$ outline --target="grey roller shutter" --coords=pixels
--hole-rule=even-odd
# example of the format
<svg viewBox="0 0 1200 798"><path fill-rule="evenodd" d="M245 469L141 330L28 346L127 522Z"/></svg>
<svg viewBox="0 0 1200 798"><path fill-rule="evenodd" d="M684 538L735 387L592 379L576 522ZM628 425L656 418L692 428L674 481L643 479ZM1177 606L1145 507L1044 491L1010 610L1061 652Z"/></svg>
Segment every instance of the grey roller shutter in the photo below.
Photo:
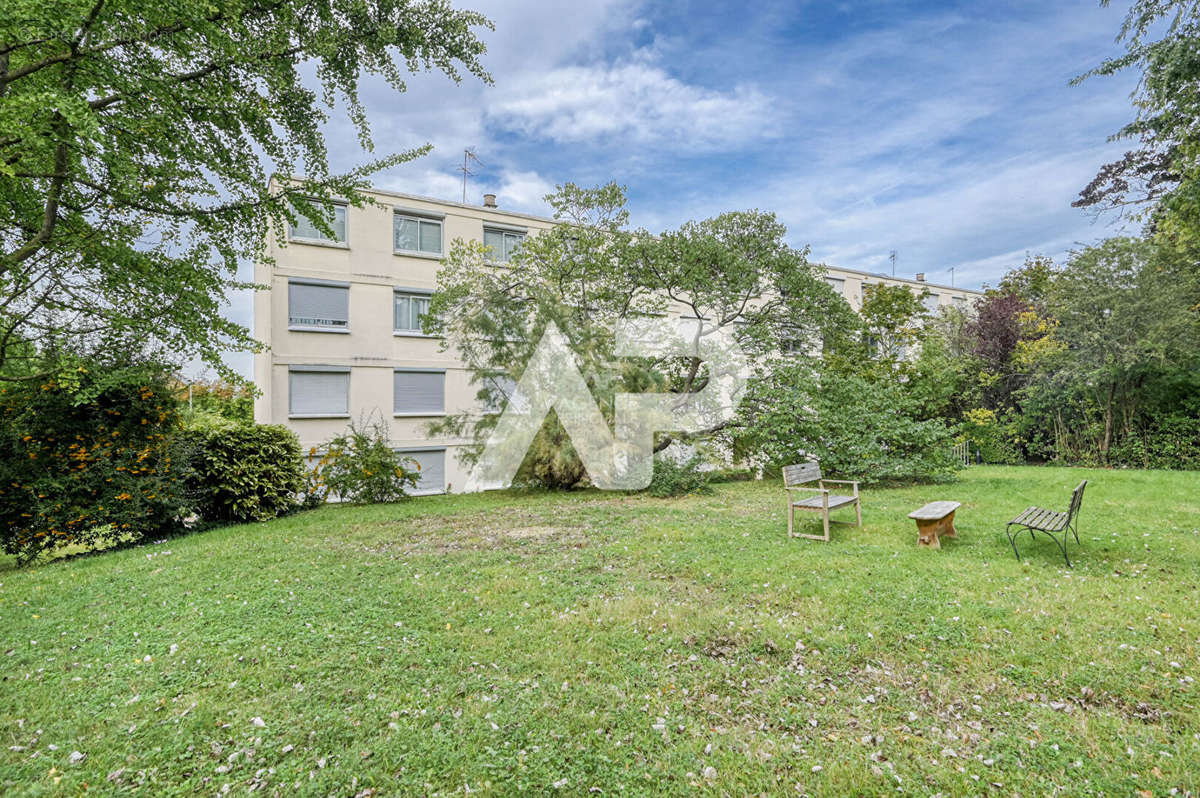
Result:
<svg viewBox="0 0 1200 798"><path fill-rule="evenodd" d="M289 372L289 414L294 415L344 415L348 413L349 383L350 375L348 371L310 371L294 370Z"/></svg>
<svg viewBox="0 0 1200 798"><path fill-rule="evenodd" d="M345 286L316 284L292 281L288 284L289 298L289 326L336 328L348 328L349 287Z"/></svg>
<svg viewBox="0 0 1200 798"><path fill-rule="evenodd" d="M414 489L414 493L445 493L445 450L424 450L422 451L402 451L401 454L416 461L420 467L420 478L418 484Z"/></svg>
<svg viewBox="0 0 1200 798"><path fill-rule="evenodd" d="M444 413L444 372L407 371L397 370L394 374L394 414L416 414L420 413L439 414Z"/></svg>

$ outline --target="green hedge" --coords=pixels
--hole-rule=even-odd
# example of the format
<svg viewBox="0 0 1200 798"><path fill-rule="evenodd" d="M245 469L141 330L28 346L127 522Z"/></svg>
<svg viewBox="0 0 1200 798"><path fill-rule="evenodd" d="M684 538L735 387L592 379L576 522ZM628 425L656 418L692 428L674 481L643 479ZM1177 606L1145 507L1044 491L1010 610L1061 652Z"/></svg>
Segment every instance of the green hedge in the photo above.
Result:
<svg viewBox="0 0 1200 798"><path fill-rule="evenodd" d="M219 425L187 430L183 435L188 454L189 472L187 476L190 499L195 512L204 521L225 523L267 520L293 511L298 505L298 495L303 488L304 468L300 445L295 433L279 425L236 424L224 426Z"/></svg>

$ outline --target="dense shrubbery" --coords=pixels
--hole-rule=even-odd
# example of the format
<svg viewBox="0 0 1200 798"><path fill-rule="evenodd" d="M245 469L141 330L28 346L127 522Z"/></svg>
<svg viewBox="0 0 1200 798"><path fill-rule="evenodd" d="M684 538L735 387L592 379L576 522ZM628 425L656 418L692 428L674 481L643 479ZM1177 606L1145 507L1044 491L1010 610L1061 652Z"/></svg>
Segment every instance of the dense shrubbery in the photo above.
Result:
<svg viewBox="0 0 1200 798"><path fill-rule="evenodd" d="M683 460L660 453L655 459L652 479L646 490L652 495L658 497L676 497L680 496L711 493L712 489L709 483L709 473L701 469L703 458L697 454Z"/></svg>
<svg viewBox="0 0 1200 798"><path fill-rule="evenodd" d="M295 433L282 426L224 422L218 416L188 429L182 437L190 466L187 481L189 498L196 513L202 520L213 522L240 522L266 520L296 510L298 495L303 487L304 473L302 453Z"/></svg>
<svg viewBox="0 0 1200 798"><path fill-rule="evenodd" d="M176 403L171 395L165 376L148 367L82 366L54 379L14 382L0 387L0 532L5 550L26 563L44 552L70 545L92 547L162 535L178 530L187 512L180 463L172 433L177 429Z"/></svg>
<svg viewBox="0 0 1200 798"><path fill-rule="evenodd" d="M1200 418L1177 415L1171 415L1156 421L1150 428L1130 434L1111 453L1112 464L1125 467L1200 470Z"/></svg>
<svg viewBox="0 0 1200 798"><path fill-rule="evenodd" d="M975 408L964 413L962 425L962 435L971 445L971 451L977 454L982 462L992 464L1017 464L1024 460L1014 442L1014 432L1009 425L1002 422L994 411L983 408Z"/></svg>
<svg viewBox="0 0 1200 798"><path fill-rule="evenodd" d="M783 386L763 386L756 400L762 403L761 422L752 432L754 445L776 466L799 462L811 455L819 459L825 472L867 483L946 479L953 475L953 431L939 419L920 419L916 401L895 383L830 372L815 378L806 378L804 365L782 372Z"/></svg>
<svg viewBox="0 0 1200 798"><path fill-rule="evenodd" d="M1005 275L999 286L977 302L963 325L956 325L943 318L929 329L925 340L957 354L957 366L931 368L928 375L951 389L956 399L936 411L953 424L957 421L988 462L1046 461L1089 466L1121 465L1164 468L1194 468L1200 457L1195 431L1200 411L1196 398L1200 391L1200 277L1192 258L1164 238L1111 239L1073 253L1062 266L1037 256Z"/></svg>
<svg viewBox="0 0 1200 798"><path fill-rule="evenodd" d="M188 426L193 426L193 418L214 416L245 424L254 423L254 391L252 387L231 383L223 379L186 381L179 379L174 382L174 388L181 403L181 414Z"/></svg>
<svg viewBox="0 0 1200 798"><path fill-rule="evenodd" d="M305 506L319 505L332 495L344 501L371 503L401 501L419 481L419 464L395 451L391 446L385 424L378 423L369 425L352 424L346 433L335 438L325 445L323 454L311 449L308 456L310 468L305 489Z"/></svg>

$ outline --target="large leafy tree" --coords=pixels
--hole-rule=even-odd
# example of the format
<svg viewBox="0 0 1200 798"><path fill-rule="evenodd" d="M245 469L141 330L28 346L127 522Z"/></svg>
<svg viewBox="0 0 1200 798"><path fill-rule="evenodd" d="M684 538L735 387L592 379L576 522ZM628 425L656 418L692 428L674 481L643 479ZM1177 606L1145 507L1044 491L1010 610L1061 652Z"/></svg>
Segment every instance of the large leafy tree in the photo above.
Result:
<svg viewBox="0 0 1200 798"><path fill-rule="evenodd" d="M869 370L892 376L904 371L909 362L909 355L919 345L923 329L930 316L923 303L929 291L923 288L919 295L903 285L872 284L865 287L863 304L861 310L862 330L860 364L868 366Z"/></svg>
<svg viewBox="0 0 1200 798"><path fill-rule="evenodd" d="M262 258L267 237L301 213L328 227L321 202L337 195L361 204L366 175L420 155L426 148L386 155L346 174L331 174L321 128L329 109L342 105L357 128L359 145L372 150L370 131L357 88L363 74L377 75L401 92L407 71L438 69L457 81L464 72L489 81L479 59L485 48L474 31L491 23L476 13L451 9L445 0L175 0L171 2L84 0L8 0L0 17L0 374L12 379L38 376L38 369L12 361L36 356L52 346L83 351L132 343L173 357L198 356L220 369L222 349L254 347L246 329L221 317L221 299L234 287L238 259ZM271 173L306 174L307 182L273 195L268 187Z"/></svg>
<svg viewBox="0 0 1200 798"><path fill-rule="evenodd" d="M1113 137L1136 143L1118 160L1103 166L1090 184L1082 190L1074 206L1098 208L1129 208L1148 213L1158 228L1171 234L1179 243L1194 247L1200 234L1200 6L1191 0L1134 0L1118 35L1126 45L1126 53L1107 60L1075 81L1099 75L1110 75L1134 68L1142 73L1133 99L1137 116ZM1106 7L1110 0L1100 0Z"/></svg>
<svg viewBox="0 0 1200 798"><path fill-rule="evenodd" d="M1113 238L1074 253L1066 267L1057 275L1049 295L1049 310L1056 322L1051 334L1059 345L1041 348L1046 354L1035 362L1039 369L1028 393L1027 410L1049 401L1054 407L1056 418L1071 422L1073 410L1081 436L1070 435L1071 429L1059 429L1059 438L1092 438L1087 443L1103 462L1113 444L1135 424L1157 382L1171 372L1194 372L1200 365L1200 319L1195 311L1198 295L1194 265L1173 249L1144 239Z"/></svg>
<svg viewBox="0 0 1200 798"><path fill-rule="evenodd" d="M786 244L784 227L772 215L755 211L728 213L657 235L629 229L623 189L613 184L588 189L569 184L547 197L561 225L529 238L506 265L493 262L494 254L474 242L456 242L439 277L440 290L432 302L427 331L440 334L459 352L471 372L484 407L502 408L513 379L518 379L548 324L552 322L567 336L589 389L611 424L613 395L621 391L689 394L701 390L710 375L697 357L623 358L616 355L615 331L622 320L670 311L703 320L706 334L724 330L734 335L762 375L770 370L786 348L815 348L836 329L850 323L851 310L825 283L804 252ZM567 488L583 480L585 473L564 432L553 417L541 430L524 463L524 479ZM477 456L499 413L453 415L441 424L445 430L474 437L477 446L467 449L467 457ZM660 451L675 437L663 434L655 445Z"/></svg>

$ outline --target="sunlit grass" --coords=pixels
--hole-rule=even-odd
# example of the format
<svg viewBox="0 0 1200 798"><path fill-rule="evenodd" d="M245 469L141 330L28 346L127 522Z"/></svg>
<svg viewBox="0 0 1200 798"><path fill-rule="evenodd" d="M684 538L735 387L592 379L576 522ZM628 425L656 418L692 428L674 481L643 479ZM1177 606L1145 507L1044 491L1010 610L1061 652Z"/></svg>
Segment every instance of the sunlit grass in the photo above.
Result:
<svg viewBox="0 0 1200 798"><path fill-rule="evenodd" d="M783 490L773 483L722 484L713 495L669 501L600 493L434 497L391 506L331 507L265 524L226 528L162 543L0 573L0 606L6 638L0 712L0 786L13 793L144 790L157 794L261 787L270 794L533 792L719 793L908 794L1124 794L1196 788L1200 743L1196 698L1200 540L1200 476L1191 474L976 467L952 485L866 491L863 528L836 524L830 544L787 539ZM1089 478L1072 571L1050 541L1020 541L1025 563L1017 563L1003 534L1003 523L1032 502L1065 509L1071 487ZM959 540L920 550L907 512L933 499L957 499Z"/></svg>

